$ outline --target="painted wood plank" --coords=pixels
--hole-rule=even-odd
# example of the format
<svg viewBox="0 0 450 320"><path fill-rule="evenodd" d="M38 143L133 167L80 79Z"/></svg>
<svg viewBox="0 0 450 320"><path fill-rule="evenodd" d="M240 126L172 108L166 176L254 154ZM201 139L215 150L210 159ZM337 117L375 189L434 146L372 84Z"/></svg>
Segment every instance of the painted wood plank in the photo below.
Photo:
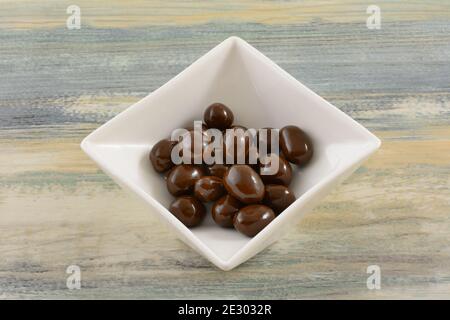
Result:
<svg viewBox="0 0 450 320"><path fill-rule="evenodd" d="M0 160L0 298L282 298L449 298L450 286L450 217L450 165L450 44L449 3L440 1L377 1L383 12L382 30L368 30L365 25L365 1L348 0L333 4L328 1L223 1L207 2L187 1L167 3L162 1L77 1L83 13L82 29L69 31L65 27L66 9L70 1L8 1L1 2L0 19L0 142L3 151ZM301 81L372 130L383 140L382 149L280 241L235 270L225 273L215 268L172 236L144 206L114 184L79 150L79 142L88 133L171 78L212 47L230 35L243 37ZM72 264L80 265L82 272L82 289L73 291L66 288L66 267ZM382 290L366 289L366 267L377 263L382 269Z"/></svg>

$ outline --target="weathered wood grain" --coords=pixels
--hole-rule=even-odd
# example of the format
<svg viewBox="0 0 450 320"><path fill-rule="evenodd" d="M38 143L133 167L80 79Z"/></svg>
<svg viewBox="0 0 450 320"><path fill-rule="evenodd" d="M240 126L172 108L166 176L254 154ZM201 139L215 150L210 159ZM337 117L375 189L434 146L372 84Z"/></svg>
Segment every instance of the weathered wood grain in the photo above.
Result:
<svg viewBox="0 0 450 320"><path fill-rule="evenodd" d="M47 1L2 1L0 13L0 145L2 149L0 160L0 298L274 298L369 298L450 298L450 12L450 3L441 1L378 1L382 14L382 30L368 30L365 25L367 3L360 1L248 1L182 2L150 1L77 1L82 10L82 29L67 31L65 8L73 2ZM230 35L243 37L304 83L370 129L384 141L381 150L280 241L238 268L226 273L215 268L172 236L143 205L117 187L79 149L79 141L95 128L164 83L212 47ZM82 269L82 290L67 290L65 269L74 263ZM366 289L366 267L372 264L380 265L382 272L382 290Z"/></svg>

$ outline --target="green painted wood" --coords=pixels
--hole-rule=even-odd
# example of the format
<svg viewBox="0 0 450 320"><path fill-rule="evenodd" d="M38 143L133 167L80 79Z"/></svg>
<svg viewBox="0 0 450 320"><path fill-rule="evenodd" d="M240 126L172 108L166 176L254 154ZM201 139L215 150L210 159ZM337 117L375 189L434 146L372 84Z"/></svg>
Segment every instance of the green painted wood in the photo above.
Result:
<svg viewBox="0 0 450 320"><path fill-rule="evenodd" d="M255 1L182 2L134 1L125 4L118 1L78 1L82 11L81 30L67 30L65 26L67 1L3 1L0 16L0 143L3 152L0 158L0 298L238 298L243 299L276 298L450 298L450 179L450 6L448 2L378 1L382 12L381 30L368 30L365 24L367 3L360 1L343 1L333 5L326 1L259 2ZM171 235L144 206L114 184L79 149L80 140L94 129L171 78L212 47L230 35L243 37L297 78L377 134L384 141L381 150L277 243L231 272L219 271ZM82 290L69 290L66 286L66 267L77 264L82 270ZM368 290L366 268L372 264L380 265L382 273L382 290Z"/></svg>

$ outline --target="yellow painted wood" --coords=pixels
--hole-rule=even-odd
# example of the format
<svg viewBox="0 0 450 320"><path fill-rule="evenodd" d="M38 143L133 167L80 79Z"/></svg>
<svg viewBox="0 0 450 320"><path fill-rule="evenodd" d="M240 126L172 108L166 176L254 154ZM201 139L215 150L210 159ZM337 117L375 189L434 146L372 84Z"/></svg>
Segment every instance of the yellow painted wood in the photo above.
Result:
<svg viewBox="0 0 450 320"><path fill-rule="evenodd" d="M1 20L0 25L12 28L51 28L65 25L65 20L61 13L67 7L74 4L82 8L82 13L88 24L98 27L107 28L114 27L125 28L158 25L185 25L200 24L217 21L225 21L231 23L295 24L321 20L325 22L358 22L365 21L366 8L372 4L380 6L383 10L383 18L387 21L417 21L429 19L446 19L450 18L449 3L445 1L429 0L425 3L418 1L397 1L381 0L373 3L356 0L343 0L339 1L323 0L269 1L248 0L234 1L193 1L177 0L173 1L157 0L148 1L142 0L123 1L119 0L79 0L74 2L66 0L49 0L38 2L31 0L1 0L2 6L5 10L0 13Z"/></svg>

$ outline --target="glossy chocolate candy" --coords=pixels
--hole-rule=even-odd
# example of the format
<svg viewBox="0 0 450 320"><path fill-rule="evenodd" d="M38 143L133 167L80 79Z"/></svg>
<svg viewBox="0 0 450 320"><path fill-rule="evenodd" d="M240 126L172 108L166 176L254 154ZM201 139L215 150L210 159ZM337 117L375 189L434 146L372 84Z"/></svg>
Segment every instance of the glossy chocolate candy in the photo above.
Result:
<svg viewBox="0 0 450 320"><path fill-rule="evenodd" d="M313 146L312 142L310 138L306 133L296 126L286 126L280 130L280 146L283 153L287 160L298 165L303 165L307 164L310 160L313 154Z"/></svg>
<svg viewBox="0 0 450 320"><path fill-rule="evenodd" d="M172 195L177 196L183 195L190 194L194 191L194 186L197 180L206 175L206 170L200 166L188 165L182 164L184 165L179 165L173 168L167 178L167 186L168 190Z"/></svg>
<svg viewBox="0 0 450 320"><path fill-rule="evenodd" d="M224 164L213 164L215 165L208 166L207 169L208 169L209 175L214 176L221 178L223 178L224 174L228 169L230 167Z"/></svg>
<svg viewBox="0 0 450 320"><path fill-rule="evenodd" d="M291 166L288 161L281 157L275 154L270 154L270 155L263 157L260 161L259 173L262 179L265 184L281 184L287 186L291 183L292 177L292 170ZM278 165L278 170L274 173L273 169L277 167Z"/></svg>
<svg viewBox="0 0 450 320"><path fill-rule="evenodd" d="M263 182L260 177L250 166L246 165L232 165L227 171L224 176L223 181L225 187L230 195L234 197L238 200L246 204L258 203L263 199L264 195L264 186Z"/></svg>
<svg viewBox="0 0 450 320"><path fill-rule="evenodd" d="M265 195L263 201L263 203L273 209L274 212L278 215L294 202L296 199L295 195L284 185L265 185Z"/></svg>
<svg viewBox="0 0 450 320"><path fill-rule="evenodd" d="M267 206L258 204L254 205L251 205L241 208L235 216L234 219L233 224L236 230L250 237L255 236L275 218L275 214L273 210Z"/></svg>
<svg viewBox="0 0 450 320"><path fill-rule="evenodd" d="M151 150L149 157L153 167L157 172L163 172L168 170L174 166L173 162L171 160L171 153L173 148L176 144L176 142L171 141L167 139L164 139L155 144Z"/></svg>
<svg viewBox="0 0 450 320"><path fill-rule="evenodd" d="M212 208L212 216L215 222L219 225L226 228L233 227L233 219L235 215L243 205L243 204L233 197L229 195L225 195L215 202Z"/></svg>
<svg viewBox="0 0 450 320"><path fill-rule="evenodd" d="M222 179L214 176L204 176L197 180L194 187L194 194L196 198L203 202L207 202L214 201L218 199L226 193L225 189L222 182Z"/></svg>
<svg viewBox="0 0 450 320"><path fill-rule="evenodd" d="M308 135L296 126L287 126L279 131L279 138L275 142L279 142L280 150L274 150L275 146L272 141L275 129L267 128L267 136L261 131L251 130L239 125L233 125L234 117L230 109L218 102L207 108L204 114L204 124L197 123L197 133L192 126L181 132L180 138L176 143L166 140L159 142L151 152L150 159L156 171L164 173L169 192L178 198L170 205L170 211L188 227L196 226L203 220L206 212L203 202L215 201L211 210L212 218L221 227L233 227L240 232L251 237L255 236L275 218L295 201L295 195L288 189L293 174L290 162L303 165L311 159L313 152L313 145ZM185 146L189 144L189 158L192 164L173 165L180 159L170 159L175 147L180 154ZM227 156L232 151L234 155L231 166L226 164ZM267 162L264 158L266 146L272 162ZM243 156L236 155L239 150L244 152ZM199 156L211 156L215 159L205 158ZM194 145L193 141L200 142L199 146ZM241 135L235 136L242 128ZM245 163L235 163L241 159ZM221 138L230 137L228 141ZM220 131L207 130L214 128ZM225 163L221 164L222 159Z"/></svg>
<svg viewBox="0 0 450 320"><path fill-rule="evenodd" d="M231 127L234 120L234 116L232 112L228 107L221 103L214 103L207 108L204 113L204 122L207 124L208 128L215 128L220 130L224 130Z"/></svg>
<svg viewBox="0 0 450 320"><path fill-rule="evenodd" d="M185 226L189 227L193 227L199 225L203 220L206 214L206 210L203 204L199 200L194 197L190 196L181 196L174 201L170 206L169 211L182 222Z"/></svg>

